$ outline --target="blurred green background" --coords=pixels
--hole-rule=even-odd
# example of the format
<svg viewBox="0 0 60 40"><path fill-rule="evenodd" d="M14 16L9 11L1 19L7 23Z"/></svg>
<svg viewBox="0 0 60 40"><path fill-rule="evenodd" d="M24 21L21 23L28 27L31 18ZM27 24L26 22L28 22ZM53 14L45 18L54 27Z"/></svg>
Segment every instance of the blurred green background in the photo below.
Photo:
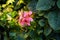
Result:
<svg viewBox="0 0 60 40"><path fill-rule="evenodd" d="M0 40L60 40L60 0L0 0ZM28 11L29 10L33 12L33 20L35 21L31 22L31 26L26 26L22 28L19 24L18 21L19 14L17 13L22 10L21 9L25 10L23 11Z"/></svg>

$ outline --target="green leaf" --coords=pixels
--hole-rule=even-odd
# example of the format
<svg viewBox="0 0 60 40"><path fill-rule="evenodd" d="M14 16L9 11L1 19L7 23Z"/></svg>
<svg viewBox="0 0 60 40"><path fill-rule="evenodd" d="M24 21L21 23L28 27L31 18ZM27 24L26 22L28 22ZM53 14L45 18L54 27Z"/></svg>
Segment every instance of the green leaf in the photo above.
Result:
<svg viewBox="0 0 60 40"><path fill-rule="evenodd" d="M16 20L12 19L11 21L8 21L10 28L16 29L14 28L18 25L15 24L17 24Z"/></svg>
<svg viewBox="0 0 60 40"><path fill-rule="evenodd" d="M24 8L25 4L23 3L19 4L21 5L16 5L14 8L14 10L18 11L19 10L23 8Z"/></svg>
<svg viewBox="0 0 60 40"><path fill-rule="evenodd" d="M8 40L8 38L6 32L4 32L4 40Z"/></svg>
<svg viewBox="0 0 60 40"><path fill-rule="evenodd" d="M15 1L13 0L7 0L6 4L13 3Z"/></svg>
<svg viewBox="0 0 60 40"><path fill-rule="evenodd" d="M7 14L10 15L13 19L17 14L17 12L15 11L12 12Z"/></svg>
<svg viewBox="0 0 60 40"><path fill-rule="evenodd" d="M60 12L52 11L54 12L50 12L48 15L48 20L49 24L51 27L51 29L52 27L55 31L60 30Z"/></svg>
<svg viewBox="0 0 60 40"><path fill-rule="evenodd" d="M17 35L18 40L25 40L25 35L26 37L25 33L26 34L25 32L21 32L18 34Z"/></svg>
<svg viewBox="0 0 60 40"><path fill-rule="evenodd" d="M15 32L11 32L10 31L9 36L16 36L16 33Z"/></svg>
<svg viewBox="0 0 60 40"><path fill-rule="evenodd" d="M16 32L9 32L10 40L16 40L17 38Z"/></svg>
<svg viewBox="0 0 60 40"><path fill-rule="evenodd" d="M43 30L37 29L38 36L39 35L44 32L43 31Z"/></svg>
<svg viewBox="0 0 60 40"><path fill-rule="evenodd" d="M37 0L33 0L29 3L27 4L29 5L27 5L30 11L31 9L34 13L36 10L36 8Z"/></svg>
<svg viewBox="0 0 60 40"><path fill-rule="evenodd" d="M24 38L27 38L29 35L27 32L24 36Z"/></svg>
<svg viewBox="0 0 60 40"><path fill-rule="evenodd" d="M24 40L24 38L18 35L17 38L19 40Z"/></svg>
<svg viewBox="0 0 60 40"><path fill-rule="evenodd" d="M44 19L40 19L42 20L38 20L40 21L38 22L40 26L45 26L45 20Z"/></svg>
<svg viewBox="0 0 60 40"><path fill-rule="evenodd" d="M38 10L47 10L51 8L51 6L55 6L53 5L55 4L53 0L38 0L38 2L36 8Z"/></svg>
<svg viewBox="0 0 60 40"><path fill-rule="evenodd" d="M45 13L41 11L37 11L38 15L40 16L44 16Z"/></svg>
<svg viewBox="0 0 60 40"><path fill-rule="evenodd" d="M20 8L21 6L22 5L18 5L14 7L14 10L16 10Z"/></svg>
<svg viewBox="0 0 60 40"><path fill-rule="evenodd" d="M1 20L6 20L7 18L7 16L5 12L3 15L2 13Z"/></svg>
<svg viewBox="0 0 60 40"><path fill-rule="evenodd" d="M31 30L29 34L31 38L35 38L36 34L35 31Z"/></svg>
<svg viewBox="0 0 60 40"><path fill-rule="evenodd" d="M0 10L2 10L1 4L0 6Z"/></svg>
<svg viewBox="0 0 60 40"><path fill-rule="evenodd" d="M46 18L48 18L48 13L45 13L44 16Z"/></svg>
<svg viewBox="0 0 60 40"><path fill-rule="evenodd" d="M44 35L47 36L52 32L52 29L49 27L45 27L44 30Z"/></svg>
<svg viewBox="0 0 60 40"><path fill-rule="evenodd" d="M60 9L60 0L57 1L57 5Z"/></svg>

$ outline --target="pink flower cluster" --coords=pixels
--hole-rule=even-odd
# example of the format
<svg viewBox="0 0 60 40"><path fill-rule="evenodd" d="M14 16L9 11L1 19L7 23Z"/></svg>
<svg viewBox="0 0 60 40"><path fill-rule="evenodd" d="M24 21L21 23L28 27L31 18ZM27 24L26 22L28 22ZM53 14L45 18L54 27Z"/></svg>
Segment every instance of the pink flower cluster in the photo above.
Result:
<svg viewBox="0 0 60 40"><path fill-rule="evenodd" d="M20 12L19 21L20 25L23 26L25 25L30 26L30 22L33 21L32 16L31 18L32 11L23 11L25 12Z"/></svg>

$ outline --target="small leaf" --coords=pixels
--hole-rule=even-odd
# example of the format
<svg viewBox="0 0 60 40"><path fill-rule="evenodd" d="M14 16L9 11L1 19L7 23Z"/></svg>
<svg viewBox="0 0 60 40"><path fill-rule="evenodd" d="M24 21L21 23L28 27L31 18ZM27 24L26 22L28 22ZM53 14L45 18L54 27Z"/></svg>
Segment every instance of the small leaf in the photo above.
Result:
<svg viewBox="0 0 60 40"><path fill-rule="evenodd" d="M23 8L24 8L25 4L23 3L19 4L21 5L16 5L14 8L14 10L18 11L19 10Z"/></svg>
<svg viewBox="0 0 60 40"><path fill-rule="evenodd" d="M49 27L45 27L44 30L45 37L46 36L48 36L52 31L53 30Z"/></svg>
<svg viewBox="0 0 60 40"><path fill-rule="evenodd" d="M10 40L16 40L17 38L16 32L9 32L9 34Z"/></svg>
<svg viewBox="0 0 60 40"><path fill-rule="evenodd" d="M1 16L1 20L6 20L7 19L7 15L6 14L2 14Z"/></svg>
<svg viewBox="0 0 60 40"><path fill-rule="evenodd" d="M32 31L31 30L29 34L31 38L35 38L36 34L33 30Z"/></svg>
<svg viewBox="0 0 60 40"><path fill-rule="evenodd" d="M40 21L39 19L39 25L41 26L45 26L45 20L41 19Z"/></svg>
<svg viewBox="0 0 60 40"><path fill-rule="evenodd" d="M24 38L27 38L28 36L27 32L24 36Z"/></svg>
<svg viewBox="0 0 60 40"><path fill-rule="evenodd" d="M48 18L48 14L46 12L44 15L45 18Z"/></svg>
<svg viewBox="0 0 60 40"><path fill-rule="evenodd" d="M2 6L0 4L0 10L2 10Z"/></svg>
<svg viewBox="0 0 60 40"><path fill-rule="evenodd" d="M15 1L13 0L7 0L6 4L8 5L9 3L13 3Z"/></svg>
<svg viewBox="0 0 60 40"><path fill-rule="evenodd" d="M16 36L16 33L15 32L11 32L10 31L9 36Z"/></svg>
<svg viewBox="0 0 60 40"><path fill-rule="evenodd" d="M14 11L7 14L9 15L13 18L18 14L16 13L18 12Z"/></svg>
<svg viewBox="0 0 60 40"><path fill-rule="evenodd" d="M41 33L43 33L43 30L39 30L38 28L37 32L39 36Z"/></svg>
<svg viewBox="0 0 60 40"><path fill-rule="evenodd" d="M60 0L57 1L57 5L60 9Z"/></svg>
<svg viewBox="0 0 60 40"><path fill-rule="evenodd" d="M8 5L5 4L3 4L2 7L4 8Z"/></svg>
<svg viewBox="0 0 60 40"><path fill-rule="evenodd" d="M17 3L17 5L21 5L19 4L24 3L24 1L23 0L19 0Z"/></svg>
<svg viewBox="0 0 60 40"><path fill-rule="evenodd" d="M4 32L4 40L7 40L8 39L7 36L6 32Z"/></svg>
<svg viewBox="0 0 60 40"><path fill-rule="evenodd" d="M37 11L37 12L39 16L43 16L44 14L45 13L41 11Z"/></svg>
<svg viewBox="0 0 60 40"><path fill-rule="evenodd" d="M18 40L24 40L23 35L24 34L18 34L17 37Z"/></svg>

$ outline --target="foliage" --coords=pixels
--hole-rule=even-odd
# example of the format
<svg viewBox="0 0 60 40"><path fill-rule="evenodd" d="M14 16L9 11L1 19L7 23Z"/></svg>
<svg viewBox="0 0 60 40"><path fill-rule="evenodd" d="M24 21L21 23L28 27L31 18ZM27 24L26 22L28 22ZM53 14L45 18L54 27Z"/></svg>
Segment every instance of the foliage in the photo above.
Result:
<svg viewBox="0 0 60 40"><path fill-rule="evenodd" d="M0 0L0 36L1 36L0 40L60 40L60 33L59 35L60 31L60 0L26 0L28 1L24 0ZM34 21L30 23L32 25L29 26L21 27L18 22L19 16L19 11L22 11L20 10L28 11L32 11L33 12L32 17Z"/></svg>

